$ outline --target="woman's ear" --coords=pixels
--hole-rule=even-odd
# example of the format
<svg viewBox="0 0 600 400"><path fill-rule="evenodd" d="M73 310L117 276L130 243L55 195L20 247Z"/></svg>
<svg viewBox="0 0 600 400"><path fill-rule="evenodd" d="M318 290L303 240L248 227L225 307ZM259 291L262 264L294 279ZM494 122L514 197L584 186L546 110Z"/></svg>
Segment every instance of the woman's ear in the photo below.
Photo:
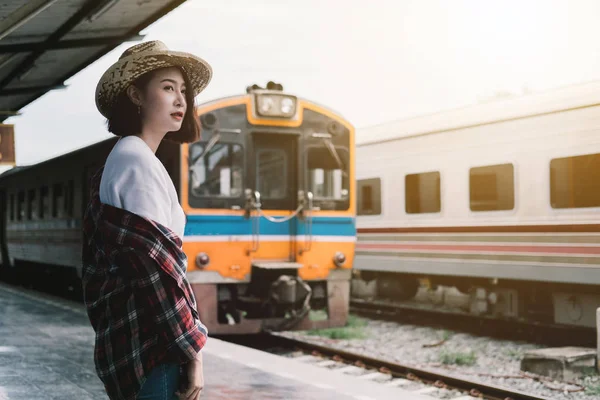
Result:
<svg viewBox="0 0 600 400"><path fill-rule="evenodd" d="M140 91L136 86L132 85L130 85L127 89L126 91L127 95L132 103L136 106L141 106L142 102L142 96Z"/></svg>

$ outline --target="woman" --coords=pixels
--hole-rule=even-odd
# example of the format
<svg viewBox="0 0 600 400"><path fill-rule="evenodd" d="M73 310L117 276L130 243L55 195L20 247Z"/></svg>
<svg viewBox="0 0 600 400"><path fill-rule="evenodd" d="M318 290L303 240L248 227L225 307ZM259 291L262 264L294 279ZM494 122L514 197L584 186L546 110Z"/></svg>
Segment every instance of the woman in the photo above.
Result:
<svg viewBox="0 0 600 400"><path fill-rule="evenodd" d="M185 223L185 217L172 182L165 168L154 154L163 139L179 142L193 142L199 139L200 129L193 107L194 98L207 86L212 74L211 68L204 60L187 53L169 51L162 42L153 41L130 47L102 76L96 88L96 105L101 114L107 118L109 131L120 137L103 166L91 180L91 195L84 219L83 267L82 278L85 302L90 321L96 333L94 358L97 372L110 399L170 400L174 399L197 400L203 387L202 348L206 342L207 330L199 320L194 295L185 275L187 259L181 247Z"/></svg>

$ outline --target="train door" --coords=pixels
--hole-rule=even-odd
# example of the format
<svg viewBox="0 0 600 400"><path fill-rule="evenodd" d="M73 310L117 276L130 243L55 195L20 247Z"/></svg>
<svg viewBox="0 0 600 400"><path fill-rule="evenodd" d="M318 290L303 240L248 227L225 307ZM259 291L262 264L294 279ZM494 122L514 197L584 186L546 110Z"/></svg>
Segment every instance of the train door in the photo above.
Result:
<svg viewBox="0 0 600 400"><path fill-rule="evenodd" d="M288 218L298 205L298 181L297 176L298 154L298 137L278 134L255 134L253 138L254 156L254 189L260 196L261 208L265 215L260 221L260 242L275 241L284 245L285 249L281 249L281 253L277 251L280 255L285 253L288 261L295 261L295 242L296 220L292 218ZM273 213L273 211L284 211L284 213Z"/></svg>

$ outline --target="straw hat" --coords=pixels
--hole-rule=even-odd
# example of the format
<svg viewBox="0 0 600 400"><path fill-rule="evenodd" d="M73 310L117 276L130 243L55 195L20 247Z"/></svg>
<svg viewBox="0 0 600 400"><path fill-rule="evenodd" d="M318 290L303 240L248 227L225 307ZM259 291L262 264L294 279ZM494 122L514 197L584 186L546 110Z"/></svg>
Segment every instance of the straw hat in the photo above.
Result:
<svg viewBox="0 0 600 400"><path fill-rule="evenodd" d="M168 67L180 67L185 73L191 83L194 97L198 95L208 84L212 75L212 70L209 64L200 58L189 53L172 51L161 41L149 41L129 47L121 56L103 75L97 85L95 94L96 106L102 115L109 118L116 100L121 93L138 78L146 73L159 68Z"/></svg>

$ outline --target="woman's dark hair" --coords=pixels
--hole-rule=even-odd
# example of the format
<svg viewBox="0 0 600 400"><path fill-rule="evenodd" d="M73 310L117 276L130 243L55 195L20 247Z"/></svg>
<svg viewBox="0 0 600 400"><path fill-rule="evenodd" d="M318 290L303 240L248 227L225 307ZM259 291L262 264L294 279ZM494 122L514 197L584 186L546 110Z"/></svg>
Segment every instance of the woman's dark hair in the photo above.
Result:
<svg viewBox="0 0 600 400"><path fill-rule="evenodd" d="M125 89L118 97L113 108L112 114L108 120L108 131L118 136L127 136L140 133L142 128L141 123L141 117L138 113L138 107L130 100ZM200 140L200 125L195 112L193 90L190 82L185 72L181 70L186 88L185 96L187 105L186 109L180 130L167 133L164 139L179 143L192 143ZM147 73L138 78L132 84L142 91L145 92L149 82L158 70L158 69Z"/></svg>

